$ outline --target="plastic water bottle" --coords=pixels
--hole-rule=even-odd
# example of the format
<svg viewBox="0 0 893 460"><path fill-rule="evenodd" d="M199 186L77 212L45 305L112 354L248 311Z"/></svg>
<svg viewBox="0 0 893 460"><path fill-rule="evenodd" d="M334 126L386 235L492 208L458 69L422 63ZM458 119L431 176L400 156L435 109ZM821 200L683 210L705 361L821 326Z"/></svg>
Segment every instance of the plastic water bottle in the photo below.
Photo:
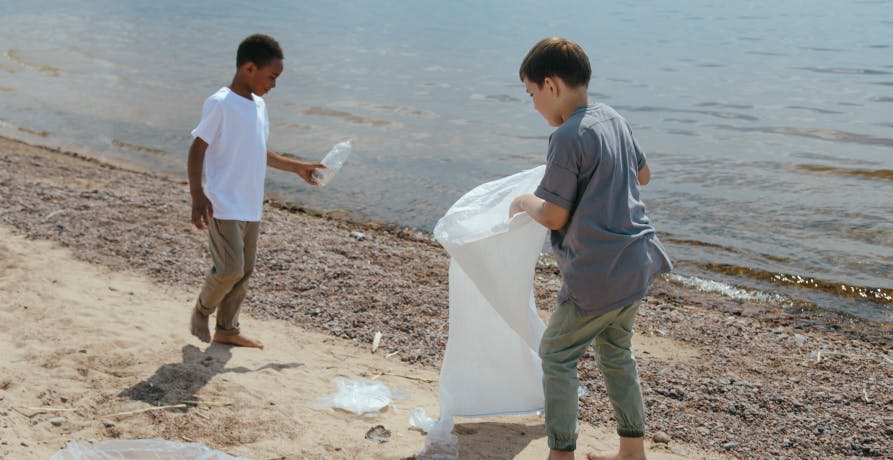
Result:
<svg viewBox="0 0 893 460"><path fill-rule="evenodd" d="M322 164L326 166L326 169L318 169L313 172L312 177L320 186L324 186L330 182L346 161L351 151L351 141L347 140L338 143L331 149L321 161Z"/></svg>

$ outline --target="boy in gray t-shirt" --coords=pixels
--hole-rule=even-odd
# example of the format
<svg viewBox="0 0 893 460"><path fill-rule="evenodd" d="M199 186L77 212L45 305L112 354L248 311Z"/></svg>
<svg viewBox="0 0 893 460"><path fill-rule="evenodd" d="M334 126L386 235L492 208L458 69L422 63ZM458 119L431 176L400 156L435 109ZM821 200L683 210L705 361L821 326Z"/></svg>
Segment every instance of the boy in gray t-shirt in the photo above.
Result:
<svg viewBox="0 0 893 460"><path fill-rule="evenodd" d="M519 72L537 111L556 129L550 137L545 176L535 193L516 197L509 213L525 212L551 230L551 242L563 279L557 305L542 339L539 351L544 371L545 419L551 459L573 459L577 436L578 379L577 362L588 346L593 342L618 425L617 431L621 438L618 458L644 458L644 411L635 360L630 349L633 324L639 303L654 278L672 269L672 264L650 223L639 195L639 188L650 181L649 167L625 120L608 105L589 103L588 88L591 72L589 60L580 46L566 39L547 38L535 45L524 59ZM588 458L615 458L593 455Z"/></svg>

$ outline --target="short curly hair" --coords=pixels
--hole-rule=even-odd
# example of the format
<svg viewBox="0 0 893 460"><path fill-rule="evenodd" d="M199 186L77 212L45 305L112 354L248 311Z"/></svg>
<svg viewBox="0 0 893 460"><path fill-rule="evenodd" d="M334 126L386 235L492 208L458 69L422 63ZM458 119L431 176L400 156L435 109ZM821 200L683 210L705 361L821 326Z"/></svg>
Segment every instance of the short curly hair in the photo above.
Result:
<svg viewBox="0 0 893 460"><path fill-rule="evenodd" d="M273 38L264 34L253 34L244 39L238 47L236 60L237 68L248 62L252 62L258 67L263 67L269 64L275 59L284 59L282 50L278 42Z"/></svg>
<svg viewBox="0 0 893 460"><path fill-rule="evenodd" d="M559 77L568 85L573 87L582 86L588 86L591 75L590 60L580 45L570 40L556 37L550 37L542 40L534 45L522 62L519 71L519 75L522 81L527 80L541 87L547 77Z"/></svg>

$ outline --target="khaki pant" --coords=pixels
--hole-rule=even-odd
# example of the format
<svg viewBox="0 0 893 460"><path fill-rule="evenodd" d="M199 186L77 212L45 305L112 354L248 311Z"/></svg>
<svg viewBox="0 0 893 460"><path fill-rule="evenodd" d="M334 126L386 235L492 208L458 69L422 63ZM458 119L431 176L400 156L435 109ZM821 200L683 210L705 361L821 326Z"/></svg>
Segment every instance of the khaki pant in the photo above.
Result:
<svg viewBox="0 0 893 460"><path fill-rule="evenodd" d="M640 302L596 316L586 317L577 316L572 301L567 301L555 309L542 339L539 351L544 372L543 383L545 398L545 422L549 447L556 450L567 451L575 450L578 433L578 361L590 344L594 343L598 365L604 376L607 392L614 410L618 434L623 437L642 437L644 433L644 409L635 359L631 351L631 341L633 333L633 324Z"/></svg>
<svg viewBox="0 0 893 460"><path fill-rule="evenodd" d="M254 270L257 238L259 231L259 222L250 222L213 219L209 226L209 244L213 265L206 278L195 307L201 313L208 316L216 311L216 333L228 335L239 334L239 311L246 294L247 281Z"/></svg>

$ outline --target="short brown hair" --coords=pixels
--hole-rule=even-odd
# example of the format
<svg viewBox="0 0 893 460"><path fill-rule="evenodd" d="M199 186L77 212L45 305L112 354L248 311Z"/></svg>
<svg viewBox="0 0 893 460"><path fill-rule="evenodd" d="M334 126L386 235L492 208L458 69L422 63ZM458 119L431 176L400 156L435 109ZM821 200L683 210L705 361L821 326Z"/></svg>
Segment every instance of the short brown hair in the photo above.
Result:
<svg viewBox="0 0 893 460"><path fill-rule="evenodd" d="M282 50L278 42L273 38L267 35L261 34L254 34L244 39L240 44L237 51L237 67L241 67L245 63L252 62L258 67L263 67L269 64L275 59L284 59Z"/></svg>
<svg viewBox="0 0 893 460"><path fill-rule="evenodd" d="M574 87L581 86L587 86L591 77L591 70L589 58L577 43L563 38L551 37L542 40L533 46L521 64L519 74L521 80L527 80L541 87L546 77L559 77L568 85Z"/></svg>

